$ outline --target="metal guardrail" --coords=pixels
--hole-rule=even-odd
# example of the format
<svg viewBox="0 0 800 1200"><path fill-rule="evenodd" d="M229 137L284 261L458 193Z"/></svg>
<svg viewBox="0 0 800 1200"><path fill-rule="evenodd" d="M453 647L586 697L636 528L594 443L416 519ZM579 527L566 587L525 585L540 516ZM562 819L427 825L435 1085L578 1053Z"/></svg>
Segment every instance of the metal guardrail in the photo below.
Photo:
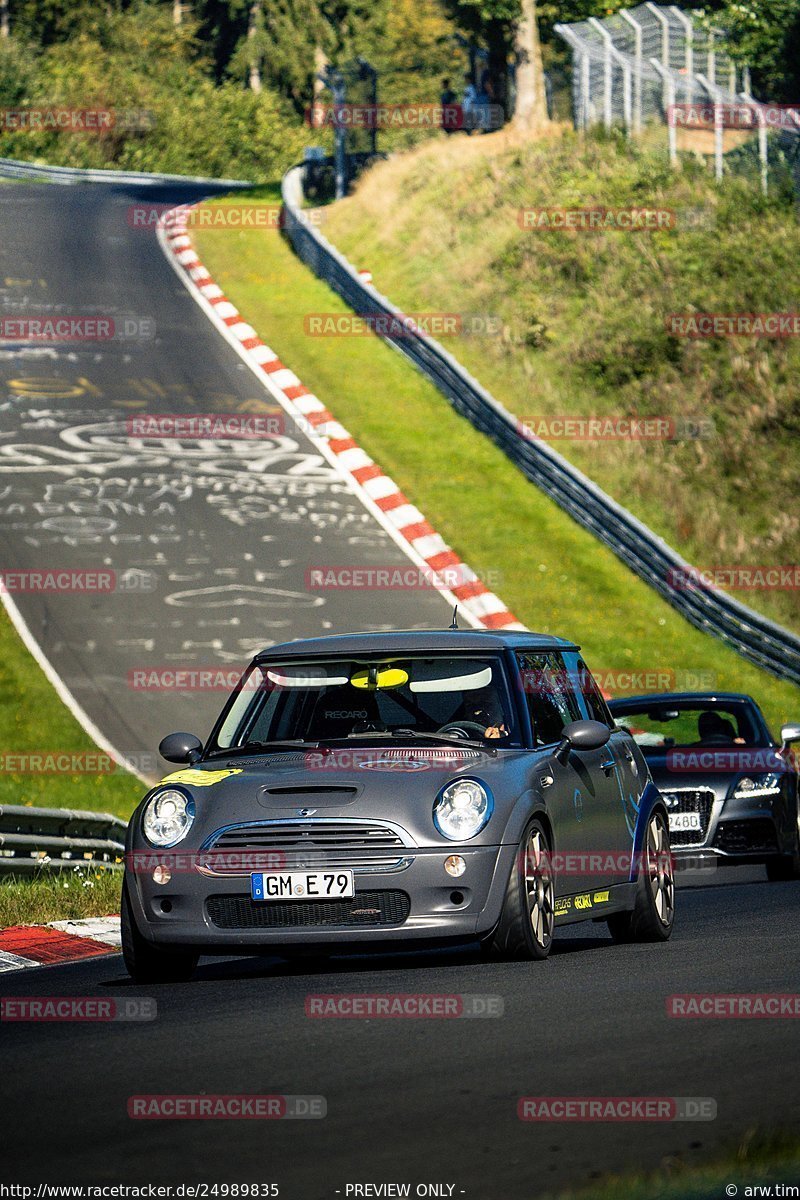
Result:
<svg viewBox="0 0 800 1200"><path fill-rule="evenodd" d="M779 677L800 685L800 637L691 575L693 568L668 544L545 443L528 439L522 431L518 420L484 388L436 341L411 329L398 336L386 335L384 339L409 358L478 430L493 440L528 478L583 527L589 531L698 629L723 639L749 661ZM298 256L361 316L376 314L403 318L402 312L372 286L365 284L347 259L318 232L302 213L302 166L291 169L283 179L284 230Z"/></svg>
<svg viewBox="0 0 800 1200"><path fill-rule="evenodd" d="M76 168L42 165L19 160L0 158L0 176L23 179L65 183L103 183L141 185L148 186L168 183L212 185L215 189L221 186L232 188L246 188L255 186L247 181L167 174L138 172L110 169Z"/></svg>
<svg viewBox="0 0 800 1200"><path fill-rule="evenodd" d="M31 874L43 871L71 870L75 867L101 865L106 869L118 870L122 868L127 823L111 814L77 810L55 809L21 806L0 806L0 876Z"/></svg>

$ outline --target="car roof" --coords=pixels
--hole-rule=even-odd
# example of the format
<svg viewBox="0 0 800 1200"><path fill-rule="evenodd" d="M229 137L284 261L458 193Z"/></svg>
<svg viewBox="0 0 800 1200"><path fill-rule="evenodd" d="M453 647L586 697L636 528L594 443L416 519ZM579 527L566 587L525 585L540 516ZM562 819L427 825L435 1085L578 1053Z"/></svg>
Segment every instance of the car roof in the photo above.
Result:
<svg viewBox="0 0 800 1200"><path fill-rule="evenodd" d="M634 708L642 708L654 705L660 706L670 702L695 702L699 705L713 705L717 703L744 703L758 707L753 697L742 693L720 692L676 692L672 693L652 693L610 700L608 702L610 709L627 707Z"/></svg>
<svg viewBox="0 0 800 1200"><path fill-rule="evenodd" d="M575 643L549 635L517 630L444 630L416 630L389 632L372 632L332 635L294 641L275 645L259 653L256 659L266 659L329 655L351 655L398 652L449 651L497 652L507 648L522 650L579 650Z"/></svg>

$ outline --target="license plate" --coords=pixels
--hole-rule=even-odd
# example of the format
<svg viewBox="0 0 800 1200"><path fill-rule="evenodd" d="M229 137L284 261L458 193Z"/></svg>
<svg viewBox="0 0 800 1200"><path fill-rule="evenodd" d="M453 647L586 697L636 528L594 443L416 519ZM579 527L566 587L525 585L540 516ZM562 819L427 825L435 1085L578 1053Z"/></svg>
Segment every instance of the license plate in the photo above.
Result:
<svg viewBox="0 0 800 1200"><path fill-rule="evenodd" d="M255 901L273 901L335 899L351 898L355 896L353 871L348 870L343 871L301 871L252 873L251 878L251 898Z"/></svg>
<svg viewBox="0 0 800 1200"><path fill-rule="evenodd" d="M669 813L669 826L670 832L695 831L701 831L701 821L700 814L695 812L689 812L685 813Z"/></svg>

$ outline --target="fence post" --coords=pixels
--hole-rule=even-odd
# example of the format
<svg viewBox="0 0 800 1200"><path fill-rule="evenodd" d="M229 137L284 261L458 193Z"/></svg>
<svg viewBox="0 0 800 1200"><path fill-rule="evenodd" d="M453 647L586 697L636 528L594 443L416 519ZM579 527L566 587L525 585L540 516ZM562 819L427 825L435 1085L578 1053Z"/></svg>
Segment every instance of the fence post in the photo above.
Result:
<svg viewBox="0 0 800 1200"><path fill-rule="evenodd" d="M743 92L739 94L741 99L745 100L756 114L758 122L758 146L760 166L760 178L762 194L768 195L768 147L766 119L762 106L753 101L754 100Z"/></svg>
<svg viewBox="0 0 800 1200"><path fill-rule="evenodd" d="M610 130L612 125L612 88L613 84L612 67L612 39L609 31L595 18L589 18L588 22L602 37L604 45L604 122L605 128Z"/></svg>
<svg viewBox="0 0 800 1200"><path fill-rule="evenodd" d="M671 166L675 167L677 163L677 150L675 116L675 87L672 75L656 58L651 58L650 62L663 81L666 101L669 161Z"/></svg>
<svg viewBox="0 0 800 1200"><path fill-rule="evenodd" d="M635 133L640 133L642 128L642 27L636 19L625 9L621 9L618 15L634 29L634 82L633 105L633 128Z"/></svg>
<svg viewBox="0 0 800 1200"><path fill-rule="evenodd" d="M646 0L646 7L662 26L662 40L661 63L664 72L659 71L664 81L663 102L665 106L674 102L674 89L672 101L669 97L669 89L667 85L668 73L670 69L670 30L669 21L664 12L650 0ZM655 63L655 58L650 61Z"/></svg>
<svg viewBox="0 0 800 1200"><path fill-rule="evenodd" d="M591 79L590 62L588 53L583 53L581 61L581 129L585 131L588 127L590 123L591 109Z"/></svg>
<svg viewBox="0 0 800 1200"><path fill-rule="evenodd" d="M728 74L729 90L733 96L736 94L736 85L737 81L736 66L734 61L730 58L729 63L729 76Z"/></svg>
<svg viewBox="0 0 800 1200"><path fill-rule="evenodd" d="M724 106L722 100L722 95L719 89L711 85L704 75L698 74L696 78L712 101L714 112L714 150L715 176L718 182L722 180L724 171L724 128L723 124Z"/></svg>
<svg viewBox="0 0 800 1200"><path fill-rule="evenodd" d="M686 102L691 104L692 96L691 80L694 72L693 57L693 35L694 31L692 21L678 6L671 5L670 10L683 25L685 37L685 51L684 66L686 77Z"/></svg>

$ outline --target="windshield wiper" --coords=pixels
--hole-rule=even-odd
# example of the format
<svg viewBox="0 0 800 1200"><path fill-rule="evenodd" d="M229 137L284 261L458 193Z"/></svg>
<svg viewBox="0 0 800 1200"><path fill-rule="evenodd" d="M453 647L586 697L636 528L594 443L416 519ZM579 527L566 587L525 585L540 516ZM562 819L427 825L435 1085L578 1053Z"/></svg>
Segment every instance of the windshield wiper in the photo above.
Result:
<svg viewBox="0 0 800 1200"><path fill-rule="evenodd" d="M255 741L246 742L242 745L216 751L208 757L220 758L238 754L260 753L264 751L279 750L292 750L315 749L319 748L319 743L305 741L301 739L295 740Z"/></svg>
<svg viewBox="0 0 800 1200"><path fill-rule="evenodd" d="M390 738L410 741L417 739L434 742L440 744L477 749L495 757L497 753L497 747L488 745L480 741L431 732L400 728L389 731L368 731L361 733L352 733L341 739L335 740L373 740Z"/></svg>

